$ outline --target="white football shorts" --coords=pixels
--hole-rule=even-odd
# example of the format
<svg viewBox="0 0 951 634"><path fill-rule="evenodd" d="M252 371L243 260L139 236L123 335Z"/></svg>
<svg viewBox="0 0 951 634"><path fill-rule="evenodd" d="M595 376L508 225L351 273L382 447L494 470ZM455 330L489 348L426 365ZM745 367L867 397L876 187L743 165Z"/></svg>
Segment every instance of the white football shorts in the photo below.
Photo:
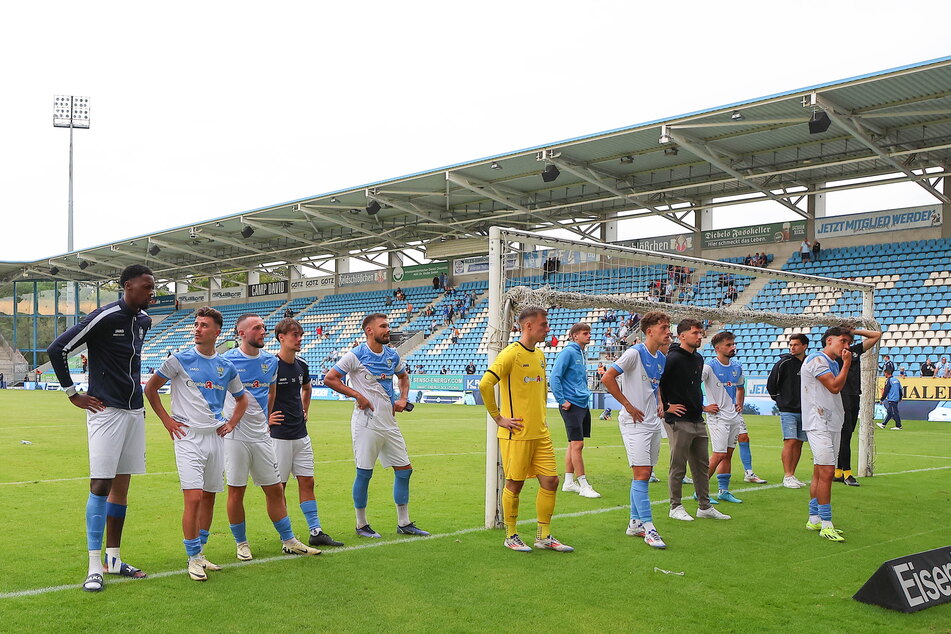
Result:
<svg viewBox="0 0 951 634"><path fill-rule="evenodd" d="M224 443L224 452L226 479L229 486L243 487L247 485L249 474L257 486L269 486L281 482L276 453L272 439L269 438L262 442L249 442L241 440L225 438Z"/></svg>
<svg viewBox="0 0 951 634"><path fill-rule="evenodd" d="M738 417L731 419L722 418L711 415L707 417L708 432L710 439L713 453L726 453L729 448L734 448L736 444L739 431L739 424L743 417Z"/></svg>
<svg viewBox="0 0 951 634"><path fill-rule="evenodd" d="M277 460L280 482L287 482L292 473L295 477L314 477L314 455L311 440L309 435L303 438L290 440L284 439L273 439L274 447Z"/></svg>
<svg viewBox="0 0 951 634"><path fill-rule="evenodd" d="M87 426L90 470L90 479L114 479L117 474L142 474L146 472L145 448L145 409L126 410L107 406L103 411L95 412L87 411Z"/></svg>
<svg viewBox="0 0 951 634"><path fill-rule="evenodd" d="M649 429L641 423L619 423L622 440L627 454L629 466L655 466L658 460L661 443L661 431L657 429Z"/></svg>
<svg viewBox="0 0 951 634"><path fill-rule="evenodd" d="M841 430L807 430L806 433L810 447L813 453L814 465L828 466L836 464L841 440Z"/></svg>
<svg viewBox="0 0 951 634"><path fill-rule="evenodd" d="M174 439L175 456L182 490L199 489L207 492L218 493L224 490L223 472L224 468L224 455L223 440L216 432L216 428L205 428L197 429L185 426L186 437Z"/></svg>

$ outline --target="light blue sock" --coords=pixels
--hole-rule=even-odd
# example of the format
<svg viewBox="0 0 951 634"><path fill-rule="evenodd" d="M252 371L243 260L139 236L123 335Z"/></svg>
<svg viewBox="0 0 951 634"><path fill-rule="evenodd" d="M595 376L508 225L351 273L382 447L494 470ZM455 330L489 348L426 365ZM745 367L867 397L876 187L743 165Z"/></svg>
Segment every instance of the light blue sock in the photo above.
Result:
<svg viewBox="0 0 951 634"><path fill-rule="evenodd" d="M289 517L285 515L285 517L272 524L278 532L281 539L284 540L290 539L294 537Z"/></svg>
<svg viewBox="0 0 951 634"><path fill-rule="evenodd" d="M725 491L729 490L729 486L731 478L731 473L723 473L721 474L717 474L718 485L720 490Z"/></svg>
<svg viewBox="0 0 951 634"><path fill-rule="evenodd" d="M818 504L818 514L821 520L828 521L832 521L832 514L831 503L827 504Z"/></svg>
<svg viewBox="0 0 951 634"><path fill-rule="evenodd" d="M639 518L643 522L652 522L652 511L648 493L648 480L632 480L632 494Z"/></svg>
<svg viewBox="0 0 951 634"><path fill-rule="evenodd" d="M746 471L752 471L752 461L749 441L746 442L738 442L740 455L743 466Z"/></svg>
<svg viewBox="0 0 951 634"><path fill-rule="evenodd" d="M394 470L394 483L393 492L394 500L397 505L406 505L409 501L409 482L413 469L404 469L402 470Z"/></svg>
<svg viewBox="0 0 951 634"><path fill-rule="evenodd" d="M636 487L635 483L638 481L632 479L630 489L630 520L640 520L638 508L636 498Z"/></svg>
<svg viewBox="0 0 951 634"><path fill-rule="evenodd" d="M373 469L364 469L356 468L356 475L353 486L352 493L355 508L366 508L368 501L368 487L373 474Z"/></svg>
<svg viewBox="0 0 951 634"><path fill-rule="evenodd" d="M87 546L88 550L101 550L106 521L106 517L105 513L106 509L107 497L95 495L90 493L87 500L86 514Z"/></svg>
<svg viewBox="0 0 951 634"><path fill-rule="evenodd" d="M203 546L207 543L210 533L209 531L204 529L200 529L199 533L199 537L201 545Z"/></svg>
<svg viewBox="0 0 951 634"><path fill-rule="evenodd" d="M105 507L106 511L106 516L108 517L125 518L127 511L127 505L123 505L107 502Z"/></svg>
<svg viewBox="0 0 951 634"><path fill-rule="evenodd" d="M809 501L809 516L819 516L819 506L817 498L811 498Z"/></svg>
<svg viewBox="0 0 951 634"><path fill-rule="evenodd" d="M201 539L199 536L198 538L188 539L183 540L183 541L187 555L190 557L196 556L201 553L202 549L202 544Z"/></svg>
<svg viewBox="0 0 951 634"><path fill-rule="evenodd" d="M247 542L246 529L246 522L242 522L238 524L230 524L230 528L236 542L237 543Z"/></svg>
<svg viewBox="0 0 951 634"><path fill-rule="evenodd" d="M300 507L306 519L309 530L320 528L320 523L317 504L316 500L309 500L300 503Z"/></svg>

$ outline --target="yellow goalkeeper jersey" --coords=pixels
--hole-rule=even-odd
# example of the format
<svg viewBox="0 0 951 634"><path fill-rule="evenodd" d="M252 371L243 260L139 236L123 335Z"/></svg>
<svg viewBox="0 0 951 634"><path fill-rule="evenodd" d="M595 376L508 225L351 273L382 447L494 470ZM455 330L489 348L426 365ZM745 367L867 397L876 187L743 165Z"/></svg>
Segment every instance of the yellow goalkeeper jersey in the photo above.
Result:
<svg viewBox="0 0 951 634"><path fill-rule="evenodd" d="M521 418L523 427L519 432L499 427L498 434L499 439L531 440L550 436L546 420L547 385L544 353L538 348L530 350L519 342L515 342L504 349L495 360L480 383L480 390L490 414L500 411L503 416L510 418ZM500 383L500 404L496 405L492 388L496 382Z"/></svg>

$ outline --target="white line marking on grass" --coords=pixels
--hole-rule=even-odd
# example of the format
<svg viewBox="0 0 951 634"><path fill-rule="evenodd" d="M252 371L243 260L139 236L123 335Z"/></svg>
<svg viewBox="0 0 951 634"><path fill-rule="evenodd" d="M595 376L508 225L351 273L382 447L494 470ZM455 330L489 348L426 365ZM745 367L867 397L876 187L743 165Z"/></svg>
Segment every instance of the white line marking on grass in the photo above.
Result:
<svg viewBox="0 0 951 634"><path fill-rule="evenodd" d="M489 530L482 527L473 527L445 533L435 534L428 537L375 541L359 545L325 550L319 557L393 545L417 543ZM68 590L80 591L80 583L0 593L0 599L8 599L39 595ZM146 579L115 578L107 577L109 585L131 582L143 583L149 579L153 579L186 574L185 568L182 569L152 573ZM301 557L286 555L252 560L248 562L237 562L222 564L222 568L235 568L258 564L264 564ZM592 515L627 509L627 506L615 506L570 513L553 515L553 519L559 519ZM878 474L878 477L951 469L951 466L942 466ZM759 486L743 488L734 490L741 493L781 488L781 484ZM669 499L651 501L651 506L667 504ZM520 520L518 524L530 524L538 521L534 518ZM927 531L910 536L930 533L936 531ZM886 542L876 542L876 546Z"/></svg>
<svg viewBox="0 0 951 634"><path fill-rule="evenodd" d="M89 479L88 475L78 477L18 481L0 482L0 486L65 482L85 480ZM410 458L439 457L456 456L485 455L484 451L476 452L441 453L423 454L415 454ZM345 459L325 460L315 461L315 464L327 464L350 463L354 462L352 458ZM144 474L136 474L134 477L164 475L177 475L177 472L148 472ZM624 445L601 445L587 448L592 449L620 448ZM564 448L556 448L556 451L564 451Z"/></svg>

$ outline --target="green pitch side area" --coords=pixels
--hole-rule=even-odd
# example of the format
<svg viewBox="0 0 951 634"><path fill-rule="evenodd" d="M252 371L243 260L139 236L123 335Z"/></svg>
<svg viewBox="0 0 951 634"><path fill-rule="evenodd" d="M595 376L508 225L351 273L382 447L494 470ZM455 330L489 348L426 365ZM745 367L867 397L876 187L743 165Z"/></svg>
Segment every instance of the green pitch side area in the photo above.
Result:
<svg viewBox="0 0 951 634"><path fill-rule="evenodd" d="M148 416L148 475L133 477L122 558L151 574L150 579L121 582L108 575L105 592L91 595L78 589L86 571L84 513L88 482L85 417L59 393L0 391L0 631L474 631L785 631L949 631L951 604L907 616L858 603L850 598L883 560L951 544L951 424L908 421L904 432L877 431L876 477L861 479L860 489L837 484L833 490L834 521L848 539L842 544L827 542L805 529L808 491L781 488L779 419L749 416L754 468L769 484L751 486L735 475L732 489L744 504L718 506L734 520L679 522L667 518L666 441L657 471L664 482L650 485L657 526L669 548L653 551L639 538L626 537L630 475L615 421L598 421L584 453L590 480L603 497L597 500L559 492L552 533L577 551L517 553L502 549L503 532L483 530L485 412L476 407L423 405L399 417L414 466L410 505L413 521L434 535L426 539L397 536L391 472L377 468L370 487L369 522L385 539L372 541L355 538L351 491L353 477L348 402L314 402L310 424L317 460L318 502L323 528L347 546L308 559L280 557L280 542L265 512L263 495L252 487L246 498L248 534L255 561L237 563L221 494L206 555L226 568L201 584L187 578L180 523L182 505L170 438L153 413ZM527 484L521 498L522 535L532 537L536 484ZM307 538L294 484L289 486L290 516L296 533ZM559 416L549 412L560 466L566 442ZM811 453L806 449L797 475L805 481L811 476ZM737 455L733 473L743 474Z"/></svg>

